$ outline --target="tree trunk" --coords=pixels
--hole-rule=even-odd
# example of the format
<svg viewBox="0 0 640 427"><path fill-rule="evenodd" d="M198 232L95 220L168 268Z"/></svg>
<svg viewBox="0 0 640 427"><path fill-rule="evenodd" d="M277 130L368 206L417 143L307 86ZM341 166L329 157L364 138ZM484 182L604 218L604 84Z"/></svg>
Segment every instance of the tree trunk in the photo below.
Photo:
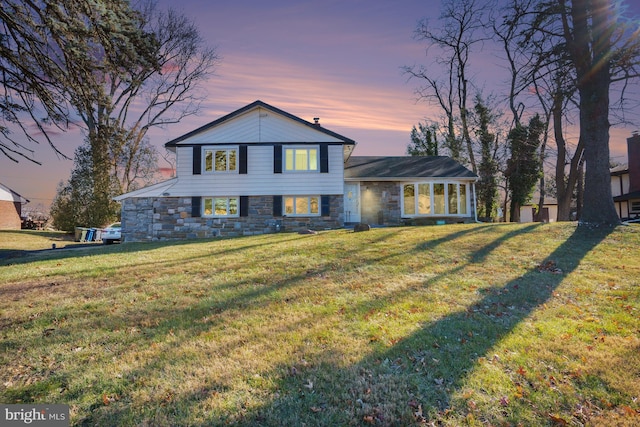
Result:
<svg viewBox="0 0 640 427"><path fill-rule="evenodd" d="M586 164L584 195L584 202L580 224L588 226L615 225L620 223L613 201L610 182L609 158L609 92L611 81L610 71L612 47L610 38L614 23L610 14L611 2L607 0L573 0L571 13L574 25L574 35L571 48L572 60L576 67L580 100L580 138L584 140L584 160Z"/></svg>
<svg viewBox="0 0 640 427"><path fill-rule="evenodd" d="M584 203L584 162L580 160L577 175L577 183L576 198L577 220L580 221L582 217L582 210Z"/></svg>
<svg viewBox="0 0 640 427"><path fill-rule="evenodd" d="M521 206L516 201L512 199L510 205L510 222L516 223L520 222L520 210Z"/></svg>
<svg viewBox="0 0 640 427"><path fill-rule="evenodd" d="M536 213L533 219L535 223L536 222L542 222L544 218L544 213L545 195L545 178L543 173L540 179L539 187L540 189L539 191L540 193L538 201L538 208Z"/></svg>

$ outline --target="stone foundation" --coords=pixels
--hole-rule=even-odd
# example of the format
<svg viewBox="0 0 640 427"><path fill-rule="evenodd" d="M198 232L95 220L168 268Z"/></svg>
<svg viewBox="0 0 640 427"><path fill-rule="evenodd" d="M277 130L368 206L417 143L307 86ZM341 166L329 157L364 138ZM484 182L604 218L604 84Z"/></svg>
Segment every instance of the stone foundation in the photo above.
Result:
<svg viewBox="0 0 640 427"><path fill-rule="evenodd" d="M330 216L296 217L273 217L273 196L249 196L248 201L248 216L244 217L218 218L192 217L191 197L131 198L123 201L122 210L122 232L123 242L148 241L243 236L273 233L284 231L317 230L343 228L343 195L332 195L330 199Z"/></svg>

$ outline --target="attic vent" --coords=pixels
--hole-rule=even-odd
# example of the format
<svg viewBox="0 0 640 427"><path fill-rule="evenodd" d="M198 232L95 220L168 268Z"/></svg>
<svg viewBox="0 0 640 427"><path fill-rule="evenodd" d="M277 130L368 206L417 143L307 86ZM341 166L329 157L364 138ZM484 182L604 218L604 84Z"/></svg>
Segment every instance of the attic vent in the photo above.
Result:
<svg viewBox="0 0 640 427"><path fill-rule="evenodd" d="M314 123L314 125L318 125L318 126L320 125L319 121L320 119L319 117L315 117L314 119L313 117Z"/></svg>

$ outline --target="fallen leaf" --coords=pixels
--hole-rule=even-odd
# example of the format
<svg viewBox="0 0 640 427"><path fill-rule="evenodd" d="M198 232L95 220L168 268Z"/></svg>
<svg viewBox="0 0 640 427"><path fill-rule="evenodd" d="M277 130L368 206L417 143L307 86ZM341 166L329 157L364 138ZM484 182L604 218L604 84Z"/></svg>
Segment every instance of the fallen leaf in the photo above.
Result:
<svg viewBox="0 0 640 427"><path fill-rule="evenodd" d="M524 394L524 390L523 390L522 386L518 385L516 387L517 392L515 393L515 397L518 398L522 398Z"/></svg>
<svg viewBox="0 0 640 427"><path fill-rule="evenodd" d="M320 408L318 407L313 406L310 408L312 412L317 413L323 411L323 408Z"/></svg>
<svg viewBox="0 0 640 427"><path fill-rule="evenodd" d="M553 414L548 414L549 418L554 424L555 425L559 425L564 426L568 425L568 422L566 420L559 416L557 416Z"/></svg>
<svg viewBox="0 0 640 427"><path fill-rule="evenodd" d="M504 396L503 395L500 399L500 404L503 406L507 406L509 405L509 401L508 397Z"/></svg>
<svg viewBox="0 0 640 427"><path fill-rule="evenodd" d="M620 405L620 407L623 411L626 416L638 416L639 414L638 412L629 406L625 405Z"/></svg>
<svg viewBox="0 0 640 427"><path fill-rule="evenodd" d="M418 405L418 410L414 412L414 416L416 420L417 421L421 423L427 422L426 421L426 419L423 414L421 405Z"/></svg>
<svg viewBox="0 0 640 427"><path fill-rule="evenodd" d="M363 421L367 423L372 424L375 422L374 417L370 415L367 415L363 417Z"/></svg>
<svg viewBox="0 0 640 427"><path fill-rule="evenodd" d="M467 390L462 394L463 399L470 399L474 394L474 390Z"/></svg>
<svg viewBox="0 0 640 427"><path fill-rule="evenodd" d="M522 376L525 376L526 372L522 366L520 366L517 371L518 374Z"/></svg>

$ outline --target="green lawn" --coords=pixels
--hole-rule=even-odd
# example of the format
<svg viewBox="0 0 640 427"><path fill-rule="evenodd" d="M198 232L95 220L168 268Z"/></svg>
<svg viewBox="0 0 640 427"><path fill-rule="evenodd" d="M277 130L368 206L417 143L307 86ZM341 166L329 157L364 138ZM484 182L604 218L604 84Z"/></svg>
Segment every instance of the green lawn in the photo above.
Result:
<svg viewBox="0 0 640 427"><path fill-rule="evenodd" d="M488 224L374 229L368 232L331 231L315 235L281 234L232 239L119 245L49 251L0 261L0 403L69 403L73 425L125 426L226 425L269 426L543 425L638 425L640 421L640 226L622 226L612 230L576 232L575 224Z"/></svg>

